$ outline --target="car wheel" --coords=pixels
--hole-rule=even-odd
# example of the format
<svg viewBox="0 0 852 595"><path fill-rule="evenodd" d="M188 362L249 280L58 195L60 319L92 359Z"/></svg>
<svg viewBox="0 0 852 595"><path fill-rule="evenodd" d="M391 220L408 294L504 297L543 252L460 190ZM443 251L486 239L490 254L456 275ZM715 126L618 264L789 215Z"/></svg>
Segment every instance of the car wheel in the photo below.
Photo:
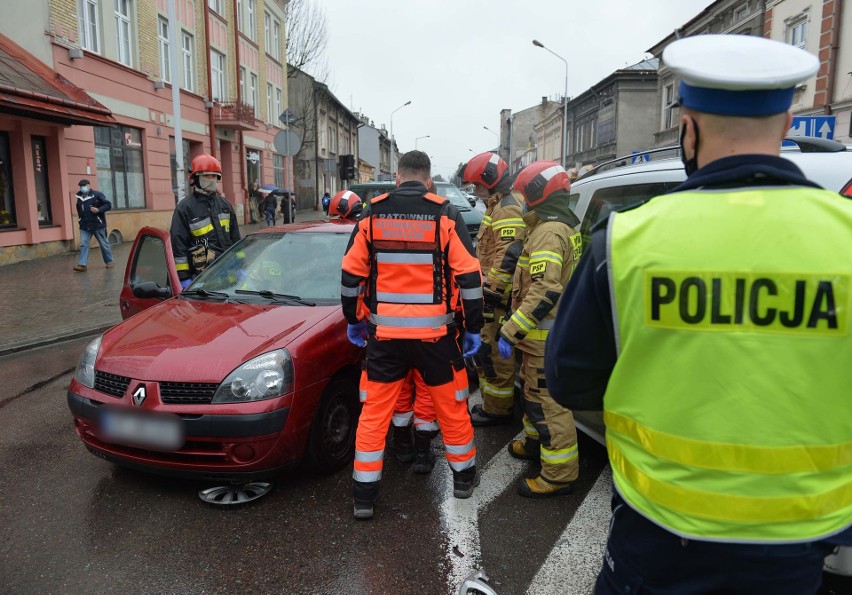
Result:
<svg viewBox="0 0 852 595"><path fill-rule="evenodd" d="M353 380L340 378L331 381L321 397L314 419L306 450L305 465L310 470L322 473L327 473L335 471L350 463L354 455L355 436L360 408L357 383Z"/></svg>

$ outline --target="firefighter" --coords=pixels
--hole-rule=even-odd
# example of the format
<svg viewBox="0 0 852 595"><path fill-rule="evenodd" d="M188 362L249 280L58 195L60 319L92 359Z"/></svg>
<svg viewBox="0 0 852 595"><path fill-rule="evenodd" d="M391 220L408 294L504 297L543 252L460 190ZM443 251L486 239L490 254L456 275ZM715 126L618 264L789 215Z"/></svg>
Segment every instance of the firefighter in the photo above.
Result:
<svg viewBox="0 0 852 595"><path fill-rule="evenodd" d="M361 216L363 209L363 203L361 198L356 194L349 190L342 190L334 195L331 200L328 210L328 215L333 216L352 221L357 221Z"/></svg>
<svg viewBox="0 0 852 595"><path fill-rule="evenodd" d="M186 288L196 275L200 272L219 255L241 238L235 212L232 206L225 197L217 193L217 187L222 175L222 169L218 160L209 154L201 154L192 159L190 171L190 185L193 192L179 203L173 213L170 231L173 252L176 268L182 288Z"/></svg>
<svg viewBox="0 0 852 595"><path fill-rule="evenodd" d="M472 426L467 410L468 383L463 357L458 345L454 319L453 282L458 284L467 331L463 341L465 357L479 350L482 324L482 291L479 267L461 213L444 198L429 192L431 164L427 154L414 150L400 157L396 191L372 199L368 214L358 222L343 259L341 300L348 325L347 336L354 344L367 347L366 363L360 386L363 405L357 430L353 480L354 517L358 519L371 519L381 477L387 430L405 378L413 367L419 371L432 399L444 439L447 460L452 470L455 498L469 498L478 482ZM358 304L362 295L368 316Z"/></svg>
<svg viewBox="0 0 852 595"><path fill-rule="evenodd" d="M608 453L614 478L613 516L596 593L652 592L813 594L819 590L824 557L837 544L852 545L852 412L850 408L852 345L850 317L852 266L852 203L836 193L819 188L778 152L793 119L790 109L798 85L818 74L819 58L794 46L758 37L734 35L703 35L676 40L665 48L662 59L680 83L681 151L688 179L670 192L629 211L613 214L595 232L562 303L547 349L547 382L561 403L576 409L603 409Z"/></svg>
<svg viewBox="0 0 852 595"><path fill-rule="evenodd" d="M499 329L511 298L512 282L526 231L522 215L522 198L512 192L512 179L506 162L494 153L486 152L475 156L460 169L459 176L463 184L473 184L477 195L485 201L486 209L477 238L477 252L483 277L484 313L485 324L481 337L484 348L475 358L483 404L472 406L471 417L474 426L485 426L509 423L513 420L515 362L513 358L503 359L497 357L496 350Z"/></svg>
<svg viewBox="0 0 852 595"><path fill-rule="evenodd" d="M567 172L557 163L550 161L536 161L518 173L514 187L524 198L527 235L514 277L511 315L501 328L498 346L500 358L512 358L512 348L517 347L522 353L521 375L524 382L524 438L513 440L508 447L510 456L541 462L541 473L533 478L523 478L517 488L521 497L542 498L572 493L579 471L577 436L571 411L555 401L548 391L544 375L544 356L545 342L557 311L558 302L580 256L582 243L578 219L568 206L570 183Z"/></svg>

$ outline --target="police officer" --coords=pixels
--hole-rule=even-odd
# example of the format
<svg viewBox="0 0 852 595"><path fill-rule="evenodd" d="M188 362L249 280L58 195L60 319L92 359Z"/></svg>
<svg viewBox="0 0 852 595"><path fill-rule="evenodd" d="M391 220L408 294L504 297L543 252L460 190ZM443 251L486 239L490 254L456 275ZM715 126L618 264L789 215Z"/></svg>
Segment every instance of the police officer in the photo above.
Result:
<svg viewBox="0 0 852 595"><path fill-rule="evenodd" d="M596 231L564 298L546 352L548 385L559 402L574 409L603 409L609 457L615 482L612 523L596 593L653 592L689 593L724 592L790 594L816 593L824 558L835 542L849 541L852 518L851 377L852 337L849 312L852 271L852 202L809 182L795 165L779 156L780 145L791 124L790 108L796 85L814 75L820 64L815 56L789 45L749 35L701 35L672 42L663 53L663 61L680 78L681 146L688 179L672 192L627 212L614 214Z"/></svg>
<svg viewBox="0 0 852 595"><path fill-rule="evenodd" d="M464 362L457 342L454 315L454 283L458 285L467 331L464 337L465 356L476 352L480 346L479 333L482 326L482 291L479 267L462 216L446 199L426 191L431 182L431 164L427 154L413 150L400 157L396 191L372 199L369 212L357 224L343 259L341 297L350 342L367 347L366 368L361 380L362 409L357 430L353 480L354 517L358 519L371 519L381 476L387 430L403 384L411 368L418 368L431 396L444 439L446 458L453 472L454 497L470 498L477 482L472 426L467 410L468 383ZM362 295L365 309L358 307Z"/></svg>
<svg viewBox="0 0 852 595"><path fill-rule="evenodd" d="M521 497L540 498L569 494L579 473L577 437L572 412L556 402L548 392L544 376L544 354L545 342L557 311L557 305L579 258L582 245L578 219L568 206L570 183L567 172L553 161L537 161L528 166L518 174L514 187L524 198L524 221L527 233L514 276L512 291L512 314L501 327L498 347L500 358L511 359L513 346L522 352L521 374L524 382L524 438L510 442L508 449L511 456L541 462L541 473L533 478L523 478L517 488Z"/></svg>
<svg viewBox="0 0 852 595"><path fill-rule="evenodd" d="M500 359L495 352L499 329L505 315L512 288L512 281L525 235L525 227L521 211L522 199L512 193L512 178L507 163L495 153L487 152L475 156L459 170L459 176L463 184L473 184L477 195L485 201L486 209L477 238L477 253L481 266L485 306L484 314L485 320L481 338L485 348L475 358L483 404L472 406L471 417L474 426L484 426L510 423L513 418L515 367L514 359Z"/></svg>
<svg viewBox="0 0 852 595"><path fill-rule="evenodd" d="M183 288L187 287L196 275L219 255L241 238L234 210L226 198L217 193L218 183L221 179L222 169L218 160L209 154L202 154L195 157L191 163L190 185L193 192L178 204L173 214L170 231L173 251L177 272Z"/></svg>

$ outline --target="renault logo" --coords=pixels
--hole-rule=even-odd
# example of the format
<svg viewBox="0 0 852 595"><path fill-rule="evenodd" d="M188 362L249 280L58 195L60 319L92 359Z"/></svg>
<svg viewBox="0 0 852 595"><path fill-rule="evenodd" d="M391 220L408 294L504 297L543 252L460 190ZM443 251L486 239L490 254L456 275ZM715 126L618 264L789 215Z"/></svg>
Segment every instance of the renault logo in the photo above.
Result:
<svg viewBox="0 0 852 595"><path fill-rule="evenodd" d="M135 406L141 406L146 398L146 390L145 385L140 385L135 391L132 395L132 401Z"/></svg>

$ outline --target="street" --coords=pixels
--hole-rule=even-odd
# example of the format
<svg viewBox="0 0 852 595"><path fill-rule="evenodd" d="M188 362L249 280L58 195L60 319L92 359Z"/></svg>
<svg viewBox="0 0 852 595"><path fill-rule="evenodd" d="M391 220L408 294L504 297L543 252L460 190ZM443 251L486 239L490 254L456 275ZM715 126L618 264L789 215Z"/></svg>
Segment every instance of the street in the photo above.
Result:
<svg viewBox="0 0 852 595"><path fill-rule="evenodd" d="M283 474L268 497L233 510L204 504L196 493L212 484L173 480L123 469L92 456L76 436L64 393L88 337L0 357L0 372L6 380L6 390L0 400L0 423L6 430L0 442L0 524L4 527L0 556L0 583L8 593L163 593L283 592L288 593L454 593L467 575L478 569L484 570L499 593L588 593L599 566L609 513L609 478L604 448L582 435L580 439L581 477L576 494L551 500L528 500L516 495L514 485L528 464L508 457L506 445L521 425L477 430L478 460L483 469L482 483L469 501L452 499L450 473L442 456L430 476L415 475L388 453L376 517L367 523L353 520L351 512L351 467L325 477L298 470Z"/></svg>

